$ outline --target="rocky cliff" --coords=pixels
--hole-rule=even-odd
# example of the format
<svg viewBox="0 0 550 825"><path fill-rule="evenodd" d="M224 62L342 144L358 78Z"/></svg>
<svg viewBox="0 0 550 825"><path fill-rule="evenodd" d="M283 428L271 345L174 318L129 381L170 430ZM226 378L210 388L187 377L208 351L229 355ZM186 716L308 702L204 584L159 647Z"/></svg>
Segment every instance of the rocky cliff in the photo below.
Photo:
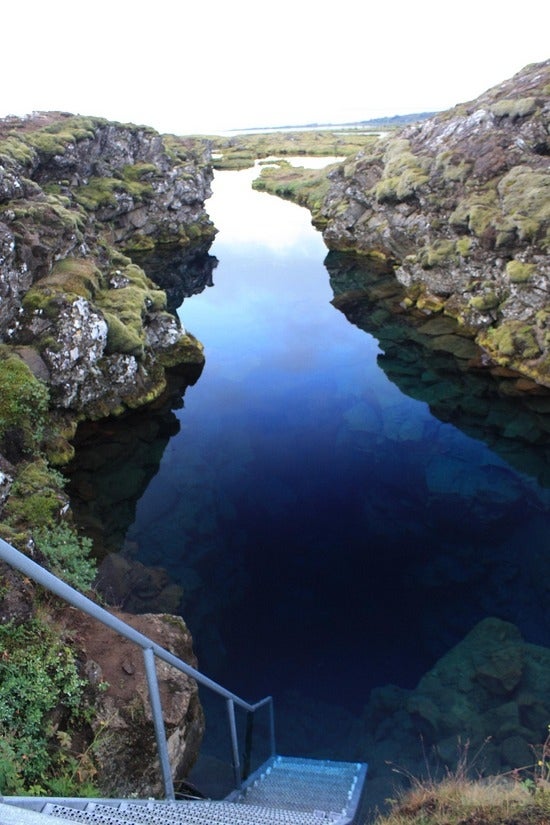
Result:
<svg viewBox="0 0 550 825"><path fill-rule="evenodd" d="M0 123L0 341L9 346L50 389L52 406L81 418L102 416L144 403L162 392L165 367L185 362L202 363L201 346L181 328L175 316L166 311L166 297L131 260L132 252L166 244L186 246L202 241L211 242L215 231L204 210L212 174L205 144L161 136L151 129L49 112L22 119L8 118Z"/></svg>
<svg viewBox="0 0 550 825"><path fill-rule="evenodd" d="M408 291L407 305L417 305L425 314L444 313L457 319L485 350L488 362L517 370L550 387L550 265L547 257L550 247L550 60L527 68L477 99L385 137L330 173L330 190L314 218L331 250L355 251L385 261Z"/></svg>
<svg viewBox="0 0 550 825"><path fill-rule="evenodd" d="M121 413L178 390L179 396L200 373L204 360L201 346L169 310L167 296L132 258L161 246L191 257L210 245L215 231L204 209L212 175L206 143L158 135L152 129L54 113L0 121L0 535L78 589L87 590L94 580L95 565L89 555L92 543L75 529L63 478L51 465L63 465L72 457L72 442L78 422ZM149 794L158 791L155 743L142 664L131 651L69 610L57 618L55 608L31 582L0 564L0 627L7 624L25 648L36 650L31 684L49 684L43 638L61 638L79 694L48 696L41 716L24 667L15 680L19 696L29 698L30 713L22 697L16 712L24 732L4 713L0 719L4 763L3 791L20 792L31 786L52 790L64 782L62 794L88 779L101 789ZM204 727L195 681L166 670L158 671L175 777L181 778L196 759ZM195 665L190 635L180 619L152 616L137 620L158 641ZM8 672L0 667L1 696L15 693ZM25 763L20 760L22 737L30 732L33 742ZM28 715L34 721L32 730L24 725Z"/></svg>

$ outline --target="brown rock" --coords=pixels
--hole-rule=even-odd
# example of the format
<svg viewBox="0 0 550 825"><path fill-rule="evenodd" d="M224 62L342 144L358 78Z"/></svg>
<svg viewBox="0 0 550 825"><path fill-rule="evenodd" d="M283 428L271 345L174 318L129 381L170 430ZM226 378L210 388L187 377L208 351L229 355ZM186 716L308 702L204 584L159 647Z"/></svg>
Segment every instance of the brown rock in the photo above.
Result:
<svg viewBox="0 0 550 825"><path fill-rule="evenodd" d="M84 669L100 673L105 689L99 692L96 717L92 724L95 734L94 751L99 770L96 781L104 794L120 796L135 794L142 796L163 796L163 788L157 758L157 749L142 651L139 647L92 619L71 611L70 622L85 661ZM172 772L175 783L186 776L197 758L204 731L204 717L195 681L158 659L156 666ZM147 614L136 616L111 611L115 615L195 668L196 660L192 648L192 638L182 618L161 614Z"/></svg>

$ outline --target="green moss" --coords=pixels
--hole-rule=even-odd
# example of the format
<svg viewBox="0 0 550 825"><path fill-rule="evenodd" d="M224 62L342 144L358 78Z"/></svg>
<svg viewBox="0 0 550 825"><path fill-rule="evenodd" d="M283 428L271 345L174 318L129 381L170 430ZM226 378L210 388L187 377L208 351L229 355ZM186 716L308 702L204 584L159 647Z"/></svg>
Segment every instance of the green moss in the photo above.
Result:
<svg viewBox="0 0 550 825"><path fill-rule="evenodd" d="M47 462L40 457L35 460L22 466L10 491L10 495L4 507L4 517L9 525L21 529L26 528L33 529L43 527L53 527L59 518L60 512L65 503L65 499L62 491L64 482L63 478L59 473L48 467Z"/></svg>
<svg viewBox="0 0 550 825"><path fill-rule="evenodd" d="M164 291L157 289L141 268L133 263L118 271L120 275L129 281L128 285L120 288L104 290L96 295L96 304L102 310L108 325L107 353L119 352L142 357L144 352L145 340L144 320L148 312L158 312L166 309L166 295Z"/></svg>
<svg viewBox="0 0 550 825"><path fill-rule="evenodd" d="M7 347L0 347L0 452L9 456L15 450L27 455L37 450L43 435L48 413L49 395L46 385L34 376L25 363L16 355L11 353Z"/></svg>
<svg viewBox="0 0 550 825"><path fill-rule="evenodd" d="M153 191L151 184L137 179L120 177L91 177L87 184L74 188L74 197L78 204L88 211L94 211L104 208L117 206L117 194L127 194L139 202L146 201L152 197Z"/></svg>
<svg viewBox="0 0 550 825"><path fill-rule="evenodd" d="M470 173L472 168L472 163L462 158L457 158L454 152L446 151L440 153L435 160L435 167L441 174L444 180L448 182L464 182Z"/></svg>
<svg viewBox="0 0 550 825"><path fill-rule="evenodd" d="M461 257L468 257L470 253L472 244L472 239L468 237L462 237L456 241L456 249L458 253Z"/></svg>
<svg viewBox="0 0 550 825"><path fill-rule="evenodd" d="M101 287L102 277L101 273L93 259L66 258L56 263L50 274L35 282L25 295L23 299L23 307L28 311L42 311L49 317L54 317L57 312L57 302L60 297L70 299L81 297L91 301Z"/></svg>
<svg viewBox="0 0 550 825"><path fill-rule="evenodd" d="M325 197L329 189L330 183L327 176L334 165L318 170L292 166L284 160L278 160L276 166L271 165L263 169L260 177L253 181L252 187L258 191L265 191L307 207L312 213L313 221L318 217Z"/></svg>
<svg viewBox="0 0 550 825"><path fill-rule="evenodd" d="M536 97L528 97L527 98L507 99L502 99L491 105L490 110L495 116L500 118L504 117L508 117L513 120L531 115L536 111L537 105Z"/></svg>
<svg viewBox="0 0 550 825"><path fill-rule="evenodd" d="M421 293L416 300L416 304L417 308L424 312L433 313L441 312L445 306L445 301L444 299L429 293Z"/></svg>
<svg viewBox="0 0 550 825"><path fill-rule="evenodd" d="M474 296L469 301L469 305L473 308L481 312L487 311L498 307L501 301L497 293L491 290L488 290L480 295Z"/></svg>
<svg viewBox="0 0 550 825"><path fill-rule="evenodd" d="M525 325L522 321L505 321L498 326L487 331L482 340L483 345L488 348L497 361L506 364L529 359L536 359L542 354L533 327Z"/></svg>
<svg viewBox="0 0 550 825"><path fill-rule="evenodd" d="M486 190L473 193L462 200L449 217L449 224L459 230L468 230L478 237L483 236L487 229L496 222L500 213L496 189L490 187Z"/></svg>
<svg viewBox="0 0 550 825"><path fill-rule="evenodd" d="M124 322L115 314L109 311L103 310L103 314L108 326L108 330L106 350L106 354L120 353L133 355L137 357L142 357L144 350L144 339L141 321Z"/></svg>
<svg viewBox="0 0 550 825"><path fill-rule="evenodd" d="M166 351L158 353L158 360L164 367L169 368L185 364L202 364L204 361L203 346L194 336L187 334L182 336L175 346Z"/></svg>
<svg viewBox="0 0 550 825"><path fill-rule="evenodd" d="M20 199L10 202L9 207L10 211L15 217L17 221L30 222L35 230L37 225L56 230L66 230L80 235L84 228L84 216L77 210L66 207L67 199L51 194L39 200L30 200Z"/></svg>
<svg viewBox="0 0 550 825"><path fill-rule="evenodd" d="M508 261L506 268L506 272L509 278L512 283L523 283L529 281L532 275L536 270L536 265L534 264L524 263L516 260Z"/></svg>
<svg viewBox="0 0 550 825"><path fill-rule="evenodd" d="M141 162L130 164L123 167L122 172L122 176L126 181L135 182L139 182L153 174L158 174L157 168L154 164Z"/></svg>
<svg viewBox="0 0 550 825"><path fill-rule="evenodd" d="M35 156L33 150L22 140L14 135L0 141L0 162L9 164L10 161L26 166L31 164Z"/></svg>
<svg viewBox="0 0 550 825"><path fill-rule="evenodd" d="M415 156L410 150L410 141L400 138L393 138L388 141L383 155L384 167L382 178L374 188L373 194L378 202L382 203L403 202L416 195L418 191L429 179L426 162Z"/></svg>
<svg viewBox="0 0 550 825"><path fill-rule="evenodd" d="M425 248L420 252L419 257L422 266L426 269L434 268L443 264L451 259L456 259L456 246L453 240L443 239L435 242L430 246Z"/></svg>
<svg viewBox="0 0 550 825"><path fill-rule="evenodd" d="M546 170L534 170L527 166L518 166L511 169L498 183L498 193L501 199L503 212L517 229L520 240L540 241L543 248L547 248L548 227L550 223L550 178Z"/></svg>
<svg viewBox="0 0 550 825"><path fill-rule="evenodd" d="M43 131L38 131L30 134L25 138L29 145L41 154L49 158L64 153L68 144L73 140L71 133L62 133L54 134Z"/></svg>

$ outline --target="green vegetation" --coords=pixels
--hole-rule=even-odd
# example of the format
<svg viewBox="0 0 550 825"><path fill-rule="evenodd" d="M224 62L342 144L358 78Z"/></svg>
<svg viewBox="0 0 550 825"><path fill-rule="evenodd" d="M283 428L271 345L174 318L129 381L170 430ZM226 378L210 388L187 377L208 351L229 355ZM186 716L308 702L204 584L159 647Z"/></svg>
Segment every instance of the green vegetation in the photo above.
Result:
<svg viewBox="0 0 550 825"><path fill-rule="evenodd" d="M397 203L405 201L416 195L417 191L430 179L427 173L429 165L426 159L420 159L410 151L410 144L408 140L396 138L388 141L384 154L384 169L382 178L374 188L374 196L379 203Z"/></svg>
<svg viewBox="0 0 550 825"><path fill-rule="evenodd" d="M388 814L377 818L376 825L467 825L547 825L550 815L550 788L546 779L546 786L538 786L536 792L531 792L528 785L518 779L514 781L510 778L495 778L491 780L471 780L451 775L440 782L430 781L413 783L413 788L396 800Z"/></svg>
<svg viewBox="0 0 550 825"><path fill-rule="evenodd" d="M490 106L490 111L498 118L507 117L514 120L532 115L537 110L537 102L535 97L528 97L526 98L504 99L499 100Z"/></svg>
<svg viewBox="0 0 550 825"><path fill-rule="evenodd" d="M129 195L139 203L150 199L154 193L150 182L143 182L142 178L150 174L149 164L142 164L135 174L129 172L130 167L126 167L120 177L91 177L88 182L73 190L76 202L85 209L91 212L108 207L117 208L117 195Z"/></svg>
<svg viewBox="0 0 550 825"><path fill-rule="evenodd" d="M507 263L506 272L509 278L512 283L524 283L530 280L533 274L536 270L536 265L529 263L523 263L515 259Z"/></svg>
<svg viewBox="0 0 550 825"><path fill-rule="evenodd" d="M456 242L453 240L441 239L433 242L430 246L425 247L419 252L418 257L423 267L427 269L439 266L450 260L457 260L457 255Z"/></svg>
<svg viewBox="0 0 550 825"><path fill-rule="evenodd" d="M63 522L52 527L44 527L34 532L34 538L37 548L45 557L51 572L75 588L84 591L90 589L97 573L97 566L91 558L92 542L90 538L78 536L74 529L67 524Z"/></svg>
<svg viewBox="0 0 550 825"><path fill-rule="evenodd" d="M239 135L231 138L209 137L213 152L213 166L217 169L243 169L253 166L255 160L269 157L302 156L332 156L345 157L355 154L377 139L373 132L341 129L337 131L323 130L312 130L256 133Z"/></svg>
<svg viewBox="0 0 550 825"><path fill-rule="evenodd" d="M264 191L292 201L306 207L311 211L314 221L319 218L321 207L330 185L327 175L333 166L331 165L320 170L291 166L287 161L281 160L275 165L265 166L257 179L253 181L253 188L258 191Z"/></svg>
<svg viewBox="0 0 550 825"><path fill-rule="evenodd" d="M0 346L0 452L12 460L35 453L38 449L46 427L49 403L49 393L45 384L34 376L25 363L5 346Z"/></svg>
<svg viewBox="0 0 550 825"><path fill-rule="evenodd" d="M540 242L541 247L546 251L550 250L550 178L546 170L534 170L527 166L515 166L498 183L497 190L502 202L502 210L517 231L519 239Z"/></svg>
<svg viewBox="0 0 550 825"><path fill-rule="evenodd" d="M488 329L482 337L481 345L486 346L497 362L504 365L508 364L513 365L528 360L538 358L543 354L537 340L536 331L532 326L518 320L505 320L497 327Z"/></svg>
<svg viewBox="0 0 550 825"><path fill-rule="evenodd" d="M58 521L65 502L63 494L64 479L59 472L49 467L45 459L38 454L34 459L19 466L17 475L4 508L3 516L7 525L13 528L22 530L26 529L53 528Z"/></svg>
<svg viewBox="0 0 550 825"><path fill-rule="evenodd" d="M30 311L41 310L48 314L55 316L58 311L55 299L64 298L70 300L80 296L90 301L101 287L102 283L102 275L93 259L75 258L67 258L56 263L50 274L35 282L25 295L23 301L24 308Z"/></svg>
<svg viewBox="0 0 550 825"><path fill-rule="evenodd" d="M36 618L19 625L12 623L0 626L0 794L52 794L61 792L77 795L93 795L94 790L88 781L81 782L77 772L83 759L70 753L71 738L78 725L82 724L86 701L84 691L87 682L79 676L76 656L58 628L51 627L43 620Z"/></svg>
<svg viewBox="0 0 550 825"><path fill-rule="evenodd" d="M475 773L475 757L468 761L468 743L462 748L455 771L450 771L439 781L430 777L421 780L405 771L394 769L408 780L408 789L398 795L397 799L388 800L391 804L390 813L376 818L375 825L546 825L550 820L550 733L542 745L533 748L533 763L504 775L483 778Z"/></svg>
<svg viewBox="0 0 550 825"><path fill-rule="evenodd" d="M102 310L108 325L107 353L116 352L135 355L139 357L143 356L145 343L145 332L143 321L149 311L163 311L166 307L166 293L156 288L140 267L134 264L130 264L118 272L126 285L118 288L105 290L97 295L96 304Z"/></svg>

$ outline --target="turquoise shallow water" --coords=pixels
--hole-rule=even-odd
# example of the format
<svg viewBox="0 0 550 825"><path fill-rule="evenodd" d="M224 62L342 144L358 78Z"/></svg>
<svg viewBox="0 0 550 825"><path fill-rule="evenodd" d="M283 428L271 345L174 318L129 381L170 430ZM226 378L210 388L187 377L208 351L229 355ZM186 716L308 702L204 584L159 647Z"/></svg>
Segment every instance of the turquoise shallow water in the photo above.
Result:
<svg viewBox="0 0 550 825"><path fill-rule="evenodd" d="M175 603L192 630L201 668L250 699L290 689L311 702L326 701L355 712L363 706L372 687L389 683L411 688L428 668L486 615L516 622L528 640L547 645L549 636L548 591L550 411L545 397L524 402L499 394L498 386L488 375L466 372L448 353L373 302L373 277L352 260L329 256L305 209L250 190L251 172L217 172L211 214L220 231L211 252L217 259L212 285L185 300L178 311L184 325L205 344L205 370L156 434L142 437L143 462L117 460L105 473L102 510L121 512L117 539L123 559L165 572L170 611ZM123 423L127 431L145 427L142 415ZM122 502L121 488L133 491Z"/></svg>

